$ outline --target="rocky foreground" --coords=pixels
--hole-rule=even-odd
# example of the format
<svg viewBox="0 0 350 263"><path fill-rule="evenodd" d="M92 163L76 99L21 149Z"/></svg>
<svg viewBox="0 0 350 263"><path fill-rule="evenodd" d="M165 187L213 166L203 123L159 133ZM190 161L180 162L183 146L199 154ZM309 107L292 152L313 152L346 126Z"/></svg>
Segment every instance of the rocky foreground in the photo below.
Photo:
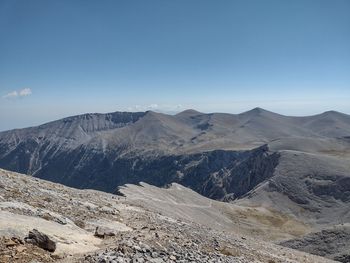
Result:
<svg viewBox="0 0 350 263"><path fill-rule="evenodd" d="M79 190L48 182L28 176L11 172L0 169L0 262L134 262L256 262L266 262L270 263L285 262L334 262L327 259L279 246L233 232L219 230L184 219L186 215L176 218L170 217L148 207L144 207L141 203L135 204L127 198L92 190ZM55 246L47 246L50 241L54 242Z"/></svg>

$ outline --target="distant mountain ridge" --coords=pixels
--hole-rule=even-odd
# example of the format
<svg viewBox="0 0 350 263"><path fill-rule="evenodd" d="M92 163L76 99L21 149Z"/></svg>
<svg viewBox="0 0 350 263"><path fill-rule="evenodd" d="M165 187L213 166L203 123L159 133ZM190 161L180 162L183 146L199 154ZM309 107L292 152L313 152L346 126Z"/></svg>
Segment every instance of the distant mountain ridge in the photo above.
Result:
<svg viewBox="0 0 350 263"><path fill-rule="evenodd" d="M0 138L2 142L11 141L16 144L29 138L36 139L58 139L76 141L77 144L83 143L88 139L100 136L112 141L117 138L132 143L144 139L169 139L169 149L176 142L177 148L192 148L184 143L198 144L198 140L202 138L219 139L225 138L234 139L239 143L251 146L254 141L259 145L274 139L284 137L306 137L311 136L336 138L350 136L350 116L339 112L331 111L316 115L304 117L291 117L278 114L259 108L255 108L249 111L238 114L214 113L203 113L193 110L186 110L175 115L169 115L150 111L144 112L117 112L104 114L94 113L72 116L35 127L0 132ZM235 146L233 140L230 145ZM196 138L197 142L193 142Z"/></svg>
<svg viewBox="0 0 350 263"><path fill-rule="evenodd" d="M212 113L207 114L192 110L187 110L174 115L169 115L150 111L144 112L117 112L105 114L86 114L69 117L34 127L0 132L0 167L6 169L32 175L79 188L92 188L112 192L120 185L142 181L160 186L173 182L179 182L209 197L222 199L241 196L268 177L272 176L278 157L270 158L274 151L289 150L306 150L304 146L316 153L324 151L334 152L347 150L349 142L346 138L350 136L350 115L332 111L308 117L291 117L278 114L260 108L256 108L240 114ZM253 158L250 167L241 168L240 160L248 162L249 158ZM251 182L240 190L234 185L241 181ZM227 156L227 161L222 161L222 155ZM215 154L219 149L223 155ZM254 178L249 174L254 171Z"/></svg>

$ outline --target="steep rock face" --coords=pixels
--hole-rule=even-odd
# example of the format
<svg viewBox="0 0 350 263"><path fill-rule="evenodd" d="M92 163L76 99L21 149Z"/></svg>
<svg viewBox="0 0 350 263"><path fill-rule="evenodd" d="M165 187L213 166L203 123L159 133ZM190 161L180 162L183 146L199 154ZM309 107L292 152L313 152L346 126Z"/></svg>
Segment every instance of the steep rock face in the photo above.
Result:
<svg viewBox="0 0 350 263"><path fill-rule="evenodd" d="M292 151L281 151L279 161L275 169L274 175L245 196L241 201L247 204L260 205L267 205L288 214L292 214L299 218L304 220L313 225L319 225L340 224L350 222L350 164L348 159L330 156L303 153Z"/></svg>
<svg viewBox="0 0 350 263"><path fill-rule="evenodd" d="M187 186L208 197L215 199L228 201L240 197L268 178L272 177L274 170L278 163L279 154L269 152L266 145L250 151L231 153L235 156L226 157L227 162L223 165L219 163L226 158L221 156L214 152L213 156L208 156L208 158L202 159L200 163L187 171L185 169L183 179L179 181L182 184Z"/></svg>
<svg viewBox="0 0 350 263"><path fill-rule="evenodd" d="M0 166L7 169L33 175L44 166L49 165L51 160L64 153L75 151L84 145L92 145L95 147L97 137L103 136L105 132L125 127L135 122L140 118L144 116L144 112L135 113L123 112L117 112L106 114L87 114L75 116L52 122L36 127L27 128L27 129L14 130L0 133ZM98 140L100 143L99 152L107 145L103 145L103 138Z"/></svg>
<svg viewBox="0 0 350 263"><path fill-rule="evenodd" d="M206 196L216 199L234 199L244 194L266 179L272 176L274 169L278 162L278 154L269 152L266 145L257 149L249 151L225 151L221 150L206 152L198 154L176 155L153 157L148 158L136 156L121 156L114 159L115 154L106 155L94 153L89 149L80 148L69 153L62 154L50 161L50 165L43 167L35 176L52 181L79 188L92 188L112 192L119 186L128 183L136 183L143 181L158 186L163 186L175 182L185 185Z"/></svg>

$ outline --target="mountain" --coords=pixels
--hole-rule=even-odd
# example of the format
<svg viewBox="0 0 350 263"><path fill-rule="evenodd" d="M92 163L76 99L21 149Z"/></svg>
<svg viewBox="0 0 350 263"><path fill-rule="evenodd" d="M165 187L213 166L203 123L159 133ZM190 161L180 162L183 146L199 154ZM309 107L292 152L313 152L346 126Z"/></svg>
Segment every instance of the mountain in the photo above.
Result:
<svg viewBox="0 0 350 263"><path fill-rule="evenodd" d="M262 181L271 176L281 150L293 150L310 152L349 155L350 115L334 112L330 112L308 117L288 117L257 108L240 114L213 113L209 114L201 113L194 110L187 110L175 115L168 115L151 111L134 113L120 112L105 114L86 114L66 118L35 127L8 131L0 133L0 167L80 188L92 188L112 192L120 185L144 181L159 186L174 182L186 185L206 196L221 199L238 197L253 188ZM231 178L240 178L238 184ZM244 187L234 187L243 183Z"/></svg>
<svg viewBox="0 0 350 263"><path fill-rule="evenodd" d="M206 196L221 199L226 198L229 194L237 197L252 189L263 180L270 177L278 162L280 151L291 150L314 153L342 154L346 156L349 152L350 116L335 112L326 112L322 114L308 117L291 117L279 115L259 108L237 115L220 113L206 114L189 109L174 116L149 111L136 113L118 112L107 114L86 114L67 118L31 128L4 132L0 133L0 167L80 188L92 188L113 192L117 186L127 183L136 183L143 181L160 186L173 182L178 182L188 186ZM247 186L242 187L243 181L249 182ZM242 182L231 181L235 177Z"/></svg>
<svg viewBox="0 0 350 263"><path fill-rule="evenodd" d="M122 186L126 184L138 184L142 182L159 187L173 187L173 182L178 184L179 195L184 192L179 184L194 190L185 201L200 199L199 194L212 199L228 202L240 209L222 207L221 203L210 210L210 220L203 214L203 220L192 214L204 213L195 209L196 203L188 210L180 210L173 216L190 218L197 223L215 228L214 221L221 222L219 227L237 229L231 219L236 217L243 232L255 238L265 237L276 243L348 263L347 228L350 222L350 115L332 111L312 116L302 117L284 116L259 108L239 114L213 113L208 114L189 109L174 116L150 111L137 113L119 112L107 114L86 114L67 118L31 128L0 132L0 167L78 188L88 188L119 194L150 209L167 214L169 209L157 207L153 201L159 198L161 207L169 192L158 192L149 186L129 187L127 191ZM325 244L338 247L323 254ZM273 228L273 224L292 231L278 231ZM341 233L342 239L334 238L335 233ZM223 219L216 218L214 214L224 214ZM327 243L317 242L319 236ZM247 211L254 213L253 218ZM139 196L136 201L133 196ZM254 231L254 225L259 227Z"/></svg>

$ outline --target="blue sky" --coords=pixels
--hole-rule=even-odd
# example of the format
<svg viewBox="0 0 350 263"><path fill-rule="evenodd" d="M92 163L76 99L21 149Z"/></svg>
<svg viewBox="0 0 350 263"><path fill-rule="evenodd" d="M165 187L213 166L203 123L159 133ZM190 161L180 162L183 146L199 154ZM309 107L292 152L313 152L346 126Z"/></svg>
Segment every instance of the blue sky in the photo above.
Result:
<svg viewBox="0 0 350 263"><path fill-rule="evenodd" d="M288 115L309 115L332 109L350 114L350 0L295 0L291 1L271 0L210 0L91 1L87 0L32 1L0 0L0 130L30 126L66 116L87 112L108 112L120 110L138 111L150 109L173 113L190 107L205 112L228 112L237 113L257 106Z"/></svg>

